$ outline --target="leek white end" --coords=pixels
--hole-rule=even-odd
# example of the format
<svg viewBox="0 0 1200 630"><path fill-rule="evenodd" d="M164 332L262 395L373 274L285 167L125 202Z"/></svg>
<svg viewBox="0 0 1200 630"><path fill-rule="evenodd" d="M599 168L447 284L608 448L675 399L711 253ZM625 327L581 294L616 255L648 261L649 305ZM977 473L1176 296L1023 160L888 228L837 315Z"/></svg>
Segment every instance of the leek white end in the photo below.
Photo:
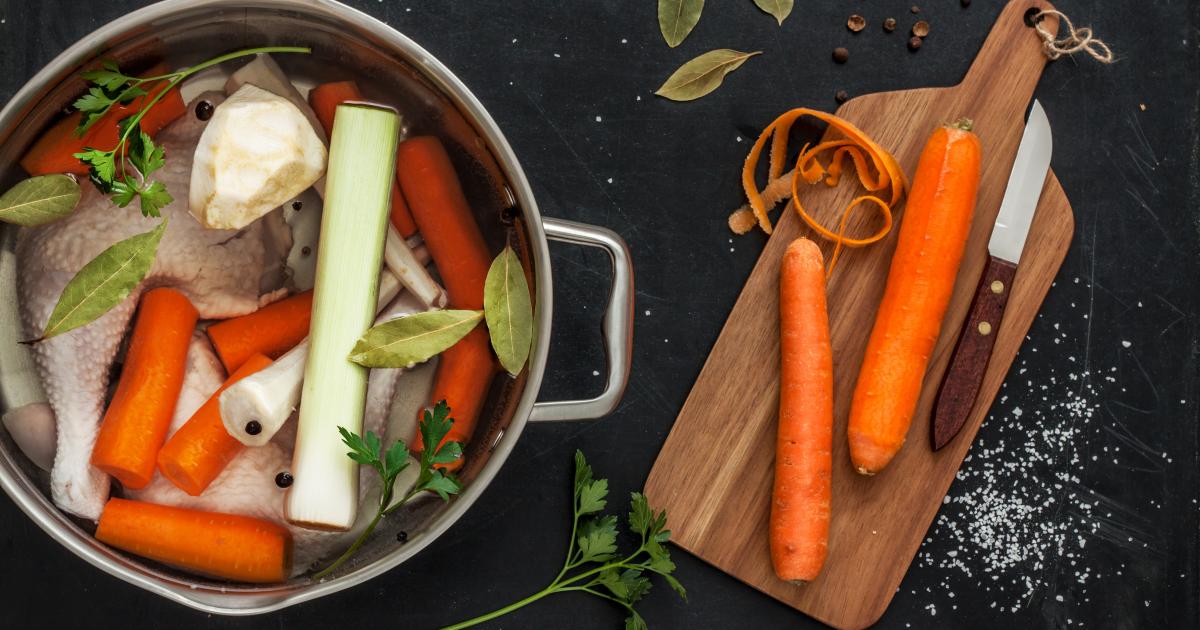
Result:
<svg viewBox="0 0 1200 630"><path fill-rule="evenodd" d="M294 524L317 529L348 530L355 521L358 503L358 465L346 456L346 447L341 443L338 426L361 435L367 382L367 370L347 359L357 340L371 325L376 313L377 280L383 257L400 124L399 116L393 111L375 107L348 104L337 107L331 141L314 292L308 354L302 390L298 430L292 464L293 484L285 500L285 517Z"/></svg>

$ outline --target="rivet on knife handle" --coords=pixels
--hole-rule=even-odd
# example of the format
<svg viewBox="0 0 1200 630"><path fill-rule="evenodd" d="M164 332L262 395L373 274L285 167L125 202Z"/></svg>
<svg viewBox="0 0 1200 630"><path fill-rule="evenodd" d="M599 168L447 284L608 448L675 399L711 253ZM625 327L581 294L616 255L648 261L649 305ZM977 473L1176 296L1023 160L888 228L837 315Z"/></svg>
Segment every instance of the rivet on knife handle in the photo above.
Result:
<svg viewBox="0 0 1200 630"><path fill-rule="evenodd" d="M993 349L995 339L1012 286L1016 265L992 256L983 272L974 298L936 399L931 429L933 450L941 449L961 430L972 410Z"/></svg>

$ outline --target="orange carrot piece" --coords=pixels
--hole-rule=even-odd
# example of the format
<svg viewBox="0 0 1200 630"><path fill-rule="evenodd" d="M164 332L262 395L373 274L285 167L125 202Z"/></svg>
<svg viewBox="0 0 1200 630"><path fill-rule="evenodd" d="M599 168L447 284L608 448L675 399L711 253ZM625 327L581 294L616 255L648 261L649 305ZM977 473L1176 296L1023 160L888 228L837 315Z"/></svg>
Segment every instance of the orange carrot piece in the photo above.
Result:
<svg viewBox="0 0 1200 630"><path fill-rule="evenodd" d="M125 363L116 391L103 419L91 457L91 464L120 481L126 488L137 489L145 487L152 479L156 457L169 428L184 377L187 351L199 314L185 295L173 289L159 288L148 291L142 296Z"/></svg>
<svg viewBox="0 0 1200 630"><path fill-rule="evenodd" d="M980 178L981 145L967 123L938 128L929 139L920 158L885 287L853 395L848 430L851 460L858 473L873 474L883 470L903 445L921 394L923 379L949 303L971 225Z"/></svg>
<svg viewBox="0 0 1200 630"><path fill-rule="evenodd" d="M332 136L333 123L337 106L346 102L364 102L364 97L354 81L342 81L322 84L315 87L309 92L309 103L328 136ZM393 185L391 197L390 220L403 237L407 238L412 236L418 231L411 212L397 184Z"/></svg>
<svg viewBox="0 0 1200 630"><path fill-rule="evenodd" d="M397 174L403 194L410 204L410 208L447 291L450 309L483 309L483 286L491 263L491 256L465 196L459 179L441 142L431 135L408 139L399 145Z"/></svg>
<svg viewBox="0 0 1200 630"><path fill-rule="evenodd" d="M100 541L113 547L195 573L216 578L253 583L283 582L291 575L292 539L287 529L273 522L251 517L166 506L112 497L107 503L99 521L95 536Z"/></svg>
<svg viewBox="0 0 1200 630"><path fill-rule="evenodd" d="M219 406L219 397L222 392L236 382L270 365L272 360L261 354L255 354L245 361L166 443L158 453L157 462L159 471L176 486L192 496L199 496L220 474L234 457L243 450L244 445L228 433L221 418Z"/></svg>
<svg viewBox="0 0 1200 630"><path fill-rule="evenodd" d="M233 373L250 357L256 354L262 354L272 359L277 359L308 336L311 320L313 292L309 290L272 303L252 313L219 322L208 326L207 333L228 374Z"/></svg>
<svg viewBox="0 0 1200 630"><path fill-rule="evenodd" d="M399 145L397 177L447 291L450 308L479 310L483 308L484 283L491 263L489 251L471 211L449 158L439 140L429 135L405 140ZM470 438L492 379L497 369L486 330L480 326L441 355L433 388L433 401L446 400L455 423L444 441L464 441ZM418 435L415 448L420 450L423 446Z"/></svg>
<svg viewBox="0 0 1200 630"><path fill-rule="evenodd" d="M780 285L780 337L781 355L779 417L774 482L769 530L770 552L775 572L780 579L796 582L808 582L816 578L825 562L830 521L833 409L833 374L824 278L824 261L819 247L812 241L801 238L791 243L784 254Z"/></svg>
<svg viewBox="0 0 1200 630"><path fill-rule="evenodd" d="M471 438L493 377L498 369L491 353L490 340L486 327L480 326L440 355L431 395L433 401L447 400L454 423L442 443L455 441L465 443ZM420 451L425 448L419 431L414 440L414 450ZM462 459L445 465L446 470L456 470L462 466Z"/></svg>
<svg viewBox="0 0 1200 630"><path fill-rule="evenodd" d="M135 99L127 104L116 104L81 137L76 135L75 130L79 122L78 115L68 116L51 126L32 146L19 163L30 176L60 173L88 174L88 167L73 155L87 147L108 150L116 146L119 135L118 121L139 112L148 100L168 86L165 81L148 90L149 94ZM139 124L142 130L152 137L165 126L183 115L187 109L178 90L174 89L164 95L162 99L144 115ZM167 72L166 66L161 64L147 71L147 77Z"/></svg>

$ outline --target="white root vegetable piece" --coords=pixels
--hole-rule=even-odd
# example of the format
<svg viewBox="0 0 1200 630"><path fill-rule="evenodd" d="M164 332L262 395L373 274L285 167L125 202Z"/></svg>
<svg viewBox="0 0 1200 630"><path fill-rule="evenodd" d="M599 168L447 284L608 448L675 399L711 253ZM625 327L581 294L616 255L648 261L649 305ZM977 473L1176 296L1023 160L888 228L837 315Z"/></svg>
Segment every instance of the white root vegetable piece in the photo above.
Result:
<svg viewBox="0 0 1200 630"><path fill-rule="evenodd" d="M247 83L217 107L201 136L195 152L191 175L189 198L190 213L205 227L216 229L241 229L311 186L324 174L327 155L325 146L303 113L287 99Z"/></svg>
<svg viewBox="0 0 1200 630"><path fill-rule="evenodd" d="M375 318L377 273L382 263L400 127L399 116L392 110L377 107L344 104L337 107L332 135L313 300L311 328L292 471L295 480L285 500L285 517L295 525L317 529L344 531L354 525L358 504L358 465L346 455L346 449L339 438L338 427L361 435L367 384L367 369L347 360L352 347Z"/></svg>
<svg viewBox="0 0 1200 630"><path fill-rule="evenodd" d="M55 415L47 402L34 402L8 411L3 414L2 423L20 450L38 467L49 472L53 464L56 448L56 436Z"/></svg>
<svg viewBox="0 0 1200 630"><path fill-rule="evenodd" d="M290 80L270 54L258 54L255 59L240 68L231 75L225 83L224 89L226 93L232 95L245 85L250 84L284 98L297 107L305 116L316 134L324 144L328 145L328 140L321 124L305 98Z"/></svg>
<svg viewBox="0 0 1200 630"><path fill-rule="evenodd" d="M220 414L227 433L247 446L262 446L269 442L284 424L299 404L309 346L306 338L269 366L227 388L219 397ZM400 283L393 274L385 270L380 275L376 312L383 310L400 293ZM250 421L257 421L262 429L256 434L247 433L246 427Z"/></svg>
<svg viewBox="0 0 1200 630"><path fill-rule="evenodd" d="M423 303L426 308L445 308L447 300L445 291L432 277L424 265L420 263L414 252L394 227L389 226L384 253L384 259L387 267L413 295Z"/></svg>

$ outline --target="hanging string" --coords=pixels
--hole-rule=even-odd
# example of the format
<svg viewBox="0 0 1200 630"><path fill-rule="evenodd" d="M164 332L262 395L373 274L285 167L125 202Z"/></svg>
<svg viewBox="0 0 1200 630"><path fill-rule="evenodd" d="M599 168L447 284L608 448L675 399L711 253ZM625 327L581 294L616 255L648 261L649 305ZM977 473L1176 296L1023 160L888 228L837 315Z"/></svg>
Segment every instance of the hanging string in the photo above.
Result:
<svg viewBox="0 0 1200 630"><path fill-rule="evenodd" d="M1101 63L1110 64L1116 60L1108 44L1094 37L1091 27L1082 27L1077 29L1066 15L1056 10L1043 10L1032 16L1031 20L1035 29L1043 41L1043 49L1046 56L1052 60L1084 52ZM1067 35L1061 39L1056 39L1056 34L1050 32L1042 23L1046 16L1057 16L1066 27Z"/></svg>

